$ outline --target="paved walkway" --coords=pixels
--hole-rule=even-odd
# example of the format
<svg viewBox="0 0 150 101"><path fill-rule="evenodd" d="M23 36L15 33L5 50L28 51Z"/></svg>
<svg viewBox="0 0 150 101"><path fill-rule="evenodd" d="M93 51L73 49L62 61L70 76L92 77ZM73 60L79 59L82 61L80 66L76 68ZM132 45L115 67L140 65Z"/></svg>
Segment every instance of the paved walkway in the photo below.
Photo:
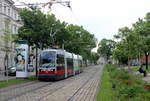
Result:
<svg viewBox="0 0 150 101"><path fill-rule="evenodd" d="M150 82L150 73L148 73L146 77L143 77L143 80Z"/></svg>
<svg viewBox="0 0 150 101"><path fill-rule="evenodd" d="M0 75L0 81L6 80L9 79L7 80L12 79L17 78L14 76L7 76L9 77L2 75Z"/></svg>
<svg viewBox="0 0 150 101"><path fill-rule="evenodd" d="M148 82L150 82L150 73L147 73L147 76L142 78L144 80ZM143 73L135 72L134 73L134 74L138 74L142 76L143 76Z"/></svg>
<svg viewBox="0 0 150 101"><path fill-rule="evenodd" d="M5 75L0 73L0 81L6 80L9 79L7 80L14 79L17 77L15 76L3 76ZM29 72L28 75L30 76L35 75L35 72Z"/></svg>
<svg viewBox="0 0 150 101"><path fill-rule="evenodd" d="M143 77L143 81L144 80L148 82L150 82L150 72L149 74L148 72L146 77ZM143 76L143 73L141 73L137 71L138 72L132 72L135 74L139 74ZM123 67L126 69L128 69L128 67Z"/></svg>

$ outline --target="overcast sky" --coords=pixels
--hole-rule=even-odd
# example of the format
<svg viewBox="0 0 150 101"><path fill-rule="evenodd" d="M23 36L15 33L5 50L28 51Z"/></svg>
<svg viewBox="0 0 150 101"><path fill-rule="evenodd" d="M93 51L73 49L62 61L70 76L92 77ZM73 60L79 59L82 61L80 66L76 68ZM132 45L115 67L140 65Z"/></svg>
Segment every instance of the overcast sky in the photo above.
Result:
<svg viewBox="0 0 150 101"><path fill-rule="evenodd" d="M112 39L114 34L116 34L118 30L118 28L124 27L126 26L131 27L132 23L136 22L138 18L143 18L146 14L146 13L150 12L150 0L70 0L71 2L72 11L69 9L60 5L53 5L51 14L52 13L56 15L56 17L62 21L67 21L65 22L81 25L86 29L93 34L95 34L96 38L98 38L99 42L102 38L105 38ZM23 1L27 3L32 2L45 2L50 0L20 0L21 2ZM65 0L61 0L63 1Z"/></svg>

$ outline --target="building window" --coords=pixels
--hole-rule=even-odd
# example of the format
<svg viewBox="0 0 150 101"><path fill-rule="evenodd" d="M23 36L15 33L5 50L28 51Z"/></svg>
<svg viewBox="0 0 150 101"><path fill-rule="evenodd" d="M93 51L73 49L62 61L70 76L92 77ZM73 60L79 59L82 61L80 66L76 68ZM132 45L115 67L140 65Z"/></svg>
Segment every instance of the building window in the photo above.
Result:
<svg viewBox="0 0 150 101"><path fill-rule="evenodd" d="M11 15L13 19L13 10L12 8Z"/></svg>
<svg viewBox="0 0 150 101"><path fill-rule="evenodd" d="M11 26L11 32L13 35L13 23Z"/></svg>
<svg viewBox="0 0 150 101"><path fill-rule="evenodd" d="M18 26L14 25L14 30L13 34L16 34L17 32L17 27Z"/></svg>
<svg viewBox="0 0 150 101"><path fill-rule="evenodd" d="M6 14L6 9L7 9L5 4L4 7L4 14Z"/></svg>
<svg viewBox="0 0 150 101"><path fill-rule="evenodd" d="M2 12L2 2L0 0L0 12Z"/></svg>
<svg viewBox="0 0 150 101"><path fill-rule="evenodd" d="M18 32L18 27L16 25L16 33L15 34L19 33Z"/></svg>
<svg viewBox="0 0 150 101"><path fill-rule="evenodd" d="M8 14L10 17L10 8L8 8Z"/></svg>
<svg viewBox="0 0 150 101"><path fill-rule="evenodd" d="M15 11L15 21L17 17L16 12Z"/></svg>
<svg viewBox="0 0 150 101"><path fill-rule="evenodd" d="M4 21L5 25L5 32L8 33L10 32L10 20L9 19L5 19L5 23Z"/></svg>

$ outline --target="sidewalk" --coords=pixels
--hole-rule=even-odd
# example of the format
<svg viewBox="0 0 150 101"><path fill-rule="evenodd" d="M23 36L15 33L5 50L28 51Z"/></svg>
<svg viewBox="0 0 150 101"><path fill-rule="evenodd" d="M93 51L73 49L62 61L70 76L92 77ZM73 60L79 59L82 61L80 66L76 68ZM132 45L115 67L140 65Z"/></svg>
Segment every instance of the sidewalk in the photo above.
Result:
<svg viewBox="0 0 150 101"><path fill-rule="evenodd" d="M148 82L150 82L150 73L147 73L147 76L142 78L144 80ZM138 72L133 72L133 74L138 74L143 76L143 73L141 73L137 71ZM123 68L128 69L128 67L125 67Z"/></svg>
<svg viewBox="0 0 150 101"><path fill-rule="evenodd" d="M150 82L150 73L148 73L146 77L143 77L143 80Z"/></svg>
<svg viewBox="0 0 150 101"><path fill-rule="evenodd" d="M150 73L147 73L147 76L142 78L144 80L148 82L150 82ZM135 74L139 74L143 76L143 74L138 72L132 72Z"/></svg>
<svg viewBox="0 0 150 101"><path fill-rule="evenodd" d="M8 77L1 74L0 77L0 81L6 80L9 79L7 80L14 79L16 78L16 76L8 76ZM29 77L35 75L35 72L29 72L28 76L29 74Z"/></svg>
<svg viewBox="0 0 150 101"><path fill-rule="evenodd" d="M9 77L2 75L0 75L0 81L6 80L9 79L7 80L12 79L17 78L14 76L7 76Z"/></svg>

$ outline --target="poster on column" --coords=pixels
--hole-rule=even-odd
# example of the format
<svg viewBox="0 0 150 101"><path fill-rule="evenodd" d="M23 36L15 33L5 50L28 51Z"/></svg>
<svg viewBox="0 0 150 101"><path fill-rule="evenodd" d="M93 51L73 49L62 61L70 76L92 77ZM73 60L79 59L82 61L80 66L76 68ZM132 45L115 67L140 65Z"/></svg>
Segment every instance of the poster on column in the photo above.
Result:
<svg viewBox="0 0 150 101"><path fill-rule="evenodd" d="M16 77L26 77L27 76L27 72L28 60L28 45L26 44L20 44L16 49L16 55L15 59L16 69Z"/></svg>

